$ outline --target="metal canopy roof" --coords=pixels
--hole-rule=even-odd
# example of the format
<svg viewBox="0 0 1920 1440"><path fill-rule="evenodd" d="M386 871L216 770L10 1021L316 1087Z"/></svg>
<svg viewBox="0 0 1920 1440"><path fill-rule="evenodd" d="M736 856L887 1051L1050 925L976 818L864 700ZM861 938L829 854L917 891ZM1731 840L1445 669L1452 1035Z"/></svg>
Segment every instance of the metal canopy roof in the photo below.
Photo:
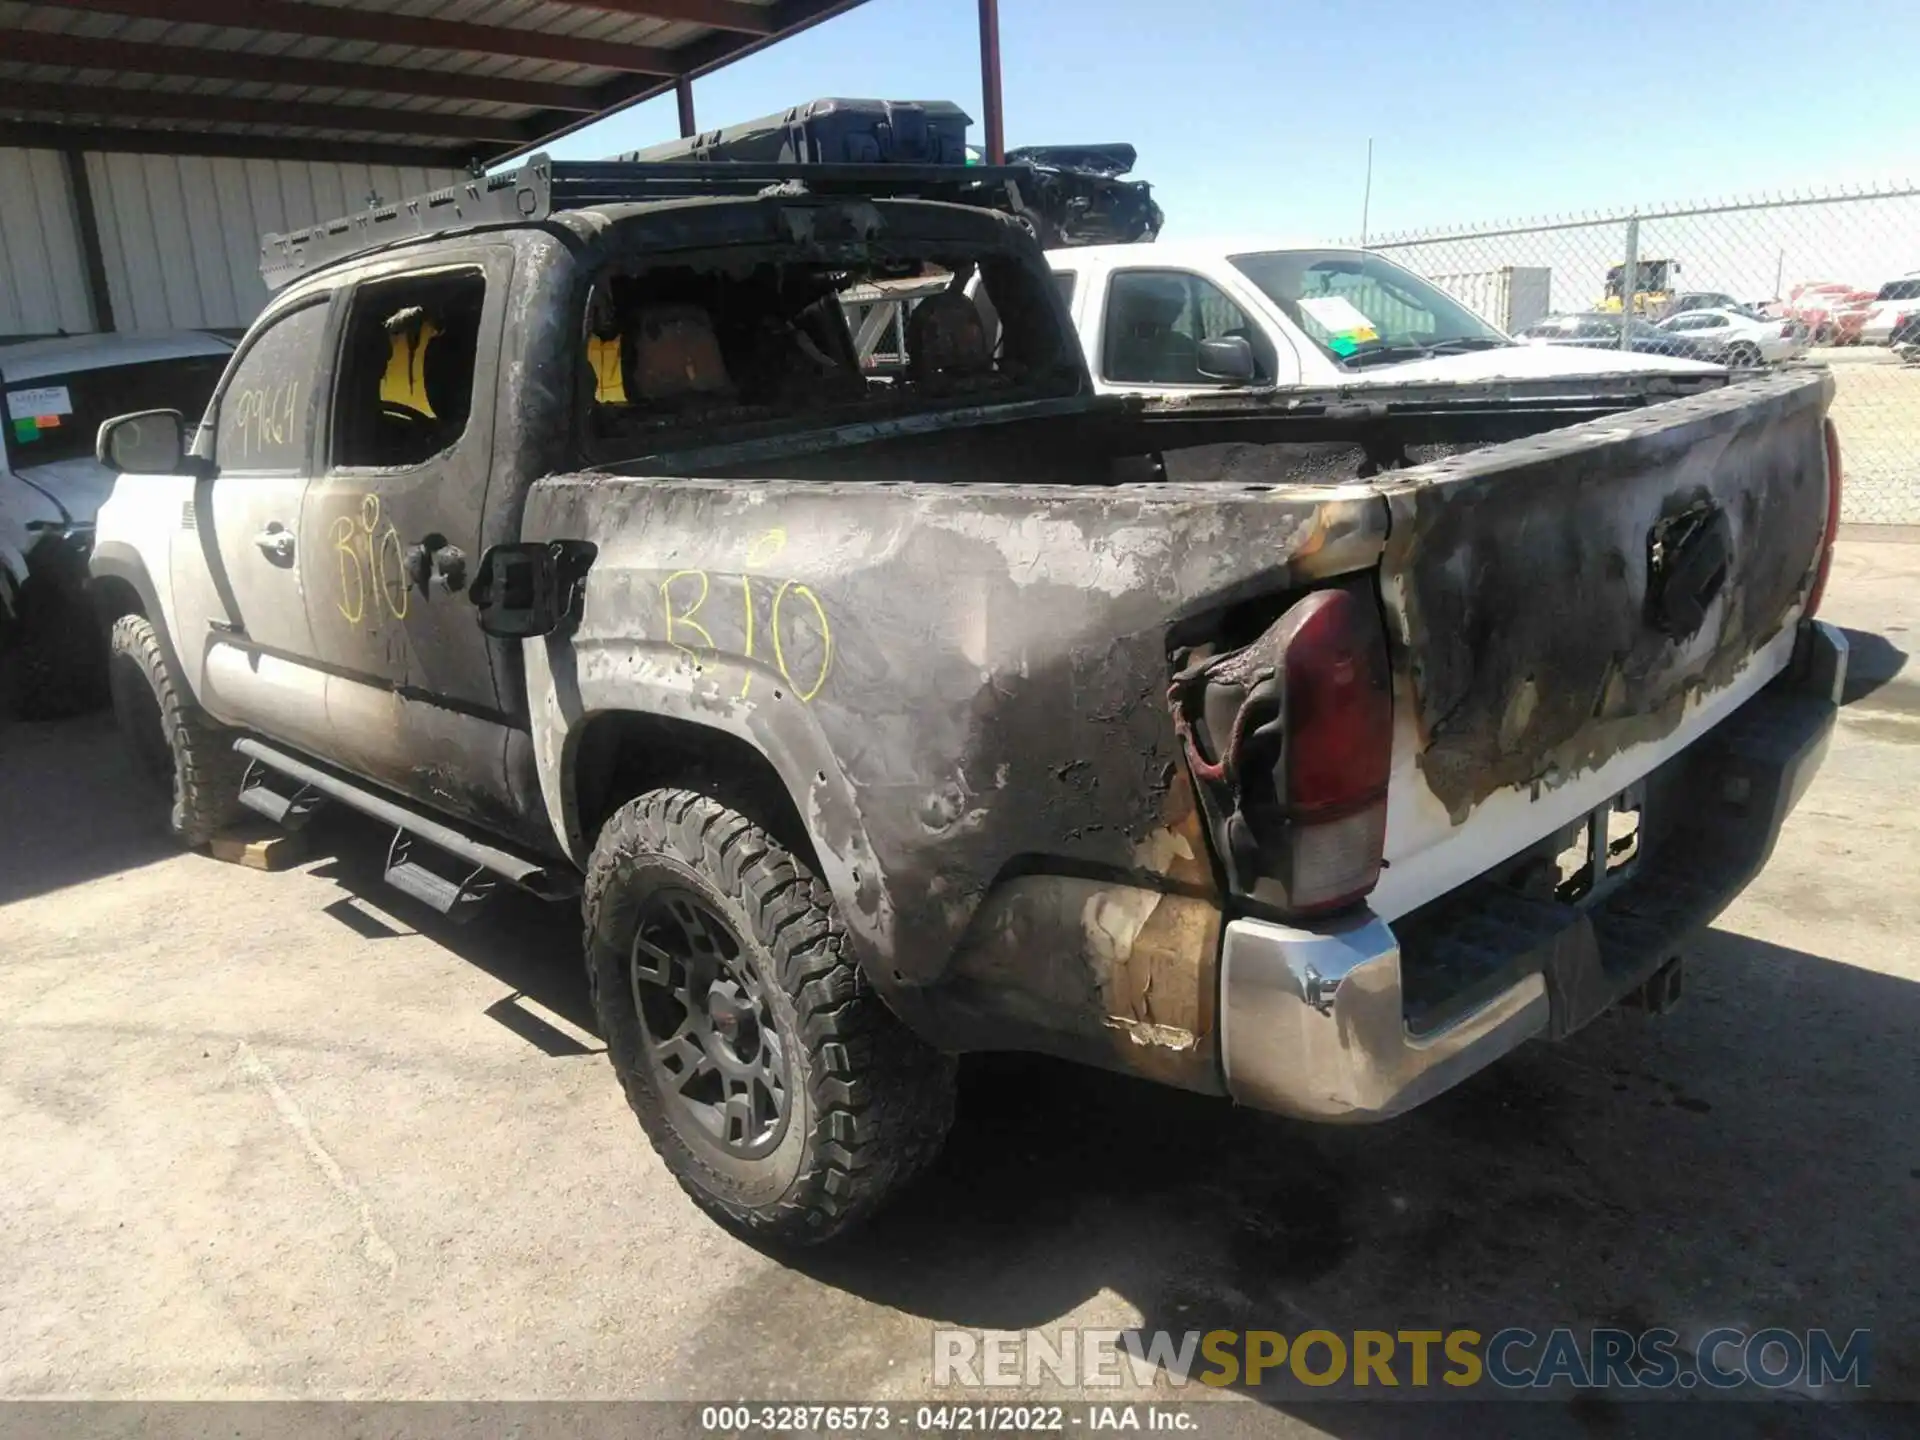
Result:
<svg viewBox="0 0 1920 1440"><path fill-rule="evenodd" d="M347 160L457 168L516 156L620 108L654 97L856 5L863 0L0 0L0 146Z"/></svg>

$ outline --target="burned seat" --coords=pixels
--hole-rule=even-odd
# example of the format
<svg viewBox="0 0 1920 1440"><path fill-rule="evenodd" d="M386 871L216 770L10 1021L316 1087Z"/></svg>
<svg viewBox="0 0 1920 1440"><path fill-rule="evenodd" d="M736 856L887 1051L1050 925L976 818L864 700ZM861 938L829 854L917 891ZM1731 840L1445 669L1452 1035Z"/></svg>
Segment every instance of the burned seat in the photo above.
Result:
<svg viewBox="0 0 1920 1440"><path fill-rule="evenodd" d="M356 462L385 467L417 465L452 445L465 430L471 406L477 324L457 307L439 309L417 304L401 308L385 318L377 331L369 329L368 348L385 345L385 362L356 365L354 374L377 376L375 395L349 394L347 404L368 417L361 429L365 447L356 446Z"/></svg>
<svg viewBox="0 0 1920 1440"><path fill-rule="evenodd" d="M957 291L945 291L922 300L914 309L905 329L908 380L919 389L935 391L967 387L967 383L991 376L994 370L992 347L980 309L969 296Z"/></svg>
<svg viewBox="0 0 1920 1440"><path fill-rule="evenodd" d="M681 302L643 306L637 313L626 337L632 358L623 380L626 396L635 403L654 408L672 409L731 403L737 396L711 315L704 307Z"/></svg>

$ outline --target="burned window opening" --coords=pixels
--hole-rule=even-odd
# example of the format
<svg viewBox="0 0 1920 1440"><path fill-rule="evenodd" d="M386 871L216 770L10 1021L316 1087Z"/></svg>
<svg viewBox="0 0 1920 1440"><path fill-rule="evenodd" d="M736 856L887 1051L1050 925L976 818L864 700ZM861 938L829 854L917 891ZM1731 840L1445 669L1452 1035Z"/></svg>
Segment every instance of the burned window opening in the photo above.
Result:
<svg viewBox="0 0 1920 1440"><path fill-rule="evenodd" d="M344 468L398 468L419 465L455 445L464 433L471 413L480 324L486 284L478 270L368 284L355 295L345 341L334 428L333 464Z"/></svg>
<svg viewBox="0 0 1920 1440"><path fill-rule="evenodd" d="M764 258L742 253L705 263L615 264L594 284L583 326L587 450L594 459L612 461L652 451L675 432L727 430L876 418L960 403L987 403L1074 393L1079 368L1063 345L1050 288L1015 260L959 254L846 261ZM864 369L840 297L853 288L917 278L935 282L900 317L898 364L879 374ZM977 270L980 284L970 295L967 284Z"/></svg>

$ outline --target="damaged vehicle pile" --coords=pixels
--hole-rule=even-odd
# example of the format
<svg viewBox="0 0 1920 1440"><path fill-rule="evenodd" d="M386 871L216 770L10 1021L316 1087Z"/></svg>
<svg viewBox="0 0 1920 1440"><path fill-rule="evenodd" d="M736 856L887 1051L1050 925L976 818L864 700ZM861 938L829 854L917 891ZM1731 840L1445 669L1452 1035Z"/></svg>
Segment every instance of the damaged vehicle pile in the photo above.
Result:
<svg viewBox="0 0 1920 1440"><path fill-rule="evenodd" d="M458 192L270 242L275 297L240 346L197 430L159 409L105 425L99 452L125 474L101 514L91 570L112 622L114 706L185 844L200 844L249 808L295 826L326 802L361 809L392 829L387 879L442 912L465 914L503 883L581 902L595 1002L613 1066L648 1137L693 1199L728 1226L780 1241L822 1240L867 1216L933 1160L952 1117L955 1052L1035 1050L1317 1121L1373 1121L1416 1105L1533 1036L1563 1037L1620 1002L1663 1008L1679 991L1679 947L1753 876L1823 752L1846 662L1839 633L1813 619L1833 540L1840 475L1826 375L1627 370L1405 383L1098 395L1055 273L991 167L952 167L968 178L742 165L731 187L700 165L534 163ZM863 369L841 295L924 282L890 372ZM1344 309L1302 311L1333 336Z"/></svg>

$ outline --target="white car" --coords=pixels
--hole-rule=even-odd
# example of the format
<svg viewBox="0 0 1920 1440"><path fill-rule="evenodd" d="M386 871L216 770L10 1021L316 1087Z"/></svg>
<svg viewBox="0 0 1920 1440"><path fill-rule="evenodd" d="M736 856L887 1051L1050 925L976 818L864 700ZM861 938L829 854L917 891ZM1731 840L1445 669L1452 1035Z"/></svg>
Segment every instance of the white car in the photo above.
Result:
<svg viewBox="0 0 1920 1440"><path fill-rule="evenodd" d="M1733 368L1749 368L1795 358L1806 350L1806 341L1798 326L1789 320L1757 319L1742 312L1726 309L1697 309L1673 315L1659 322L1659 329L1681 337L1711 354L1712 358Z"/></svg>
<svg viewBox="0 0 1920 1440"><path fill-rule="evenodd" d="M1861 344L1887 345L1892 343L1894 333L1905 320L1920 319L1920 272L1911 272L1907 276L1888 282L1881 286L1869 308L1860 333Z"/></svg>
<svg viewBox="0 0 1920 1440"><path fill-rule="evenodd" d="M1424 278L1374 252L1341 247L1268 248L1163 240L1150 245L1095 246L1048 251L1048 258L1080 337L1096 387L1102 393L1161 393L1185 391L1538 379L1606 374L1714 372L1720 367L1680 357L1520 344Z"/></svg>
<svg viewBox="0 0 1920 1440"><path fill-rule="evenodd" d="M24 716L49 717L81 708L103 696L105 648L98 640L84 584L96 513L113 488L114 475L95 458L96 431L105 419L144 409L174 409L197 421L234 349L231 341L201 331L67 336L0 345L0 393L4 393L4 428L0 430L0 690L11 689L15 706Z"/></svg>

